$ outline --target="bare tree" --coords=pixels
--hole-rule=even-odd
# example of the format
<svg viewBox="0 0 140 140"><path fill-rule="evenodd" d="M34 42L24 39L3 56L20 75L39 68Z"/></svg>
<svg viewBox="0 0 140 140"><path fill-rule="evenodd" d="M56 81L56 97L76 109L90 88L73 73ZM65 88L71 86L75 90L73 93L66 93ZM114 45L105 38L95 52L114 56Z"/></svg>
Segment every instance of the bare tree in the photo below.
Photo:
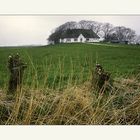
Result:
<svg viewBox="0 0 140 140"><path fill-rule="evenodd" d="M102 30L102 26L103 24L99 22L96 22L93 24L91 29L97 34Z"/></svg>
<svg viewBox="0 0 140 140"><path fill-rule="evenodd" d="M132 41L134 38L136 34L135 31L129 28L127 28L123 26L116 26L118 27L114 27L113 32L114 30L114 34L116 34L118 40L121 41Z"/></svg>
<svg viewBox="0 0 140 140"><path fill-rule="evenodd" d="M135 44L140 44L140 35L136 35L138 36L135 36L134 40L131 42Z"/></svg>
<svg viewBox="0 0 140 140"><path fill-rule="evenodd" d="M91 29L93 24L94 24L94 21L92 21L82 20L78 23L80 28L83 29Z"/></svg>
<svg viewBox="0 0 140 140"><path fill-rule="evenodd" d="M91 29L97 34L101 31L102 23L94 21L81 20L78 24L79 24L80 28L85 29Z"/></svg>
<svg viewBox="0 0 140 140"><path fill-rule="evenodd" d="M132 41L136 35L135 31L129 28L126 28L124 32L124 36L127 41Z"/></svg>
<svg viewBox="0 0 140 140"><path fill-rule="evenodd" d="M104 35L104 39L107 40L108 40L108 36L112 33L113 29L113 25L109 23L106 23L102 25L102 29L101 30L103 31Z"/></svg>
<svg viewBox="0 0 140 140"><path fill-rule="evenodd" d="M55 29L55 32L62 31L69 29L73 29L77 28L77 22L71 21L72 22L67 22L61 25Z"/></svg>

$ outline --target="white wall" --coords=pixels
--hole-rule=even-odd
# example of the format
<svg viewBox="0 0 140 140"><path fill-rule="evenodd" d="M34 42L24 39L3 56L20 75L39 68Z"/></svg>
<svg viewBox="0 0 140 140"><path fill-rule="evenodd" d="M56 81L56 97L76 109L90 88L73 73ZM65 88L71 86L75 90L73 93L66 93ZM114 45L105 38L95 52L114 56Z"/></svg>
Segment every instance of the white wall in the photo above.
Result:
<svg viewBox="0 0 140 140"><path fill-rule="evenodd" d="M86 39L81 33L78 38L78 41L76 42L85 42L86 40Z"/></svg>
<svg viewBox="0 0 140 140"><path fill-rule="evenodd" d="M75 42L73 37L72 39L71 37L71 42Z"/></svg>
<svg viewBox="0 0 140 140"><path fill-rule="evenodd" d="M100 38L89 38L89 40L86 40L86 39L81 33L77 39L77 41L73 40L76 38L71 38L67 39L69 38L60 39L60 43L69 43L80 42L84 43L85 42L100 42L101 41Z"/></svg>
<svg viewBox="0 0 140 140"><path fill-rule="evenodd" d="M67 38L63 38L65 39L60 39L60 43L71 43L78 42L78 39L77 41L73 40L76 38L70 38L69 37L70 41L67 40Z"/></svg>
<svg viewBox="0 0 140 140"><path fill-rule="evenodd" d="M48 41L48 44L54 44L54 41Z"/></svg>
<svg viewBox="0 0 140 140"><path fill-rule="evenodd" d="M101 41L97 38L89 38L89 41L86 42L99 42Z"/></svg>

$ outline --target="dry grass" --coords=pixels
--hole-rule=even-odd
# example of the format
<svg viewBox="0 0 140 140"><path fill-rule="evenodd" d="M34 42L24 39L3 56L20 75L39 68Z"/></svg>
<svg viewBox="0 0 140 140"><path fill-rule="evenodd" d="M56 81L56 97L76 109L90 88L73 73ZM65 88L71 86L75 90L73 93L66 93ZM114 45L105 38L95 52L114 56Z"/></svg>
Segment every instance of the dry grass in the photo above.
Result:
<svg viewBox="0 0 140 140"><path fill-rule="evenodd" d="M98 125L102 124L103 125L110 125L114 124L117 125L122 124L129 125L136 124L140 124L140 86L139 82L135 79L120 79L115 81L115 87L111 93L98 93L91 89L90 82L87 82L82 85L74 86L68 86L64 89L60 91L56 89L55 90L47 88L48 89L39 89L33 90L27 87L23 87L22 91L17 93L15 97L6 96L5 91L0 90L0 124L29 125L31 124L42 125Z"/></svg>

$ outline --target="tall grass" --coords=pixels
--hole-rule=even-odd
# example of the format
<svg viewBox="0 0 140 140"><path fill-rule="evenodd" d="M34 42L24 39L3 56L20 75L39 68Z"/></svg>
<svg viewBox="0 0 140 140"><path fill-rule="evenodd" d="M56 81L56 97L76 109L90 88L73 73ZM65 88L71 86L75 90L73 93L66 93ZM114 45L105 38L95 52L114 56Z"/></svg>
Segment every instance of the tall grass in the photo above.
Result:
<svg viewBox="0 0 140 140"><path fill-rule="evenodd" d="M41 67L38 67L37 63L33 62L29 55L28 57L28 68L25 73L24 78L22 89L17 91L16 95L6 95L6 91L7 85L0 91L0 124L28 125L32 124L41 125L91 125L107 125L116 124L114 125L123 124L140 124L140 88L139 79L136 77L116 78L111 92L103 93L98 92L91 88L92 71L94 65L91 58L85 55L84 62L81 63L77 56L77 62L70 57L69 64L69 69L65 69L65 57L58 57L58 60L55 66L52 63L52 59L47 60L43 61ZM81 66L80 70L76 68Z"/></svg>
<svg viewBox="0 0 140 140"><path fill-rule="evenodd" d="M24 47L21 48L19 47L11 48L13 47L5 48L0 48L0 87L3 87L6 82L7 84L8 77L9 77L7 68L6 63L7 65L7 59L10 54L15 54L18 52L28 64L32 66L32 61L34 66L35 67L29 68L28 66L28 71L27 69L28 75L24 77L28 77L28 83L26 84L31 84L33 76L38 79L38 84L42 85L43 86L45 79L44 81L45 76L48 79L46 85L55 86L57 85L52 83L54 79L54 75L55 77L55 84L59 80L58 74L60 73L59 58L62 64L63 61L65 63L61 66L63 70L62 73L64 74L61 76L61 80L65 79L69 79L68 78L71 72L72 65L71 64L71 60L73 63L74 73L73 78L80 76L80 73L83 74L81 76L83 76L83 80L87 80L85 79L88 78L89 69L90 71L96 63L98 63L102 64L105 69L110 72L111 72L113 77L124 77L124 76L129 74L138 66L140 58L140 48L136 45L116 45L108 46L88 44L79 44L75 43L77 44L59 44L54 46L40 47L31 48L33 47L26 48Z"/></svg>

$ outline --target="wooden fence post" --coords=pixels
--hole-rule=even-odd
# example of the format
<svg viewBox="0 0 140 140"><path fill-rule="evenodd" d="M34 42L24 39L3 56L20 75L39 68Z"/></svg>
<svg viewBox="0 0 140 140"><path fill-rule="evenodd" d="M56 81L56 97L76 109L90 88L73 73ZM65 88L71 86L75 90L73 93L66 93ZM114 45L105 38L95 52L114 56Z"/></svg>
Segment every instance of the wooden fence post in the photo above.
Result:
<svg viewBox="0 0 140 140"><path fill-rule="evenodd" d="M23 74L26 67L27 69L27 64L23 62L21 58L18 53L15 55L10 55L8 61L8 68L10 72L10 76L9 80L8 91L9 94L12 93L16 92L18 87L20 90L22 85Z"/></svg>
<svg viewBox="0 0 140 140"><path fill-rule="evenodd" d="M103 67L99 64L96 64L96 67L93 73L92 74L92 81L91 85L92 83L92 88L99 92L103 92L109 90L110 90L110 89L112 85L112 81L110 77L110 73L104 71Z"/></svg>

